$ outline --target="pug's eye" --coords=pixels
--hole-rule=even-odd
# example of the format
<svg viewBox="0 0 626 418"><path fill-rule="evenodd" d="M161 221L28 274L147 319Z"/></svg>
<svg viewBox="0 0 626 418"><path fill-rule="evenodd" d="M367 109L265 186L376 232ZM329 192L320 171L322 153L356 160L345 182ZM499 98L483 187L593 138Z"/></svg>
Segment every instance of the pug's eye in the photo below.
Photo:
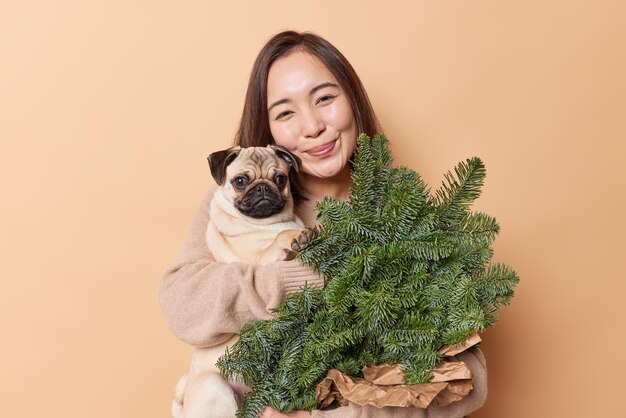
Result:
<svg viewBox="0 0 626 418"><path fill-rule="evenodd" d="M243 176L238 176L233 179L233 185L237 188L244 188L248 185L248 181L247 177Z"/></svg>
<svg viewBox="0 0 626 418"><path fill-rule="evenodd" d="M277 186L283 186L285 185L287 181L287 177L286 176L282 174L279 174L275 176L274 181L275 182Z"/></svg>

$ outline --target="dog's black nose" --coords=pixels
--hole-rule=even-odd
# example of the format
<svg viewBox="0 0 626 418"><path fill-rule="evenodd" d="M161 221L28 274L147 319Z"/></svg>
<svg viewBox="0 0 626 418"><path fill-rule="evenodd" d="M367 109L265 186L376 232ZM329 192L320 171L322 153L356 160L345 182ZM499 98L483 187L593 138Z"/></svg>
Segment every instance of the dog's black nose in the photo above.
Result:
<svg viewBox="0 0 626 418"><path fill-rule="evenodd" d="M264 183L260 183L260 184L256 186L256 191L260 196L265 197L267 194L269 190L268 185Z"/></svg>

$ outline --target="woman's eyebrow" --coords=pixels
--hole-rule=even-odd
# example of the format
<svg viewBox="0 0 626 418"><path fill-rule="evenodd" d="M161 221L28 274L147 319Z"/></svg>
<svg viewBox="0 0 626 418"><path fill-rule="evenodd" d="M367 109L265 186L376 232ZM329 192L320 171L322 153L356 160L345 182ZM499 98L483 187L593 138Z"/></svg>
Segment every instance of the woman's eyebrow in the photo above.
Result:
<svg viewBox="0 0 626 418"><path fill-rule="evenodd" d="M287 103L291 101L290 99L284 98L285 99L281 99L271 104L268 108L268 112L274 107L279 105L282 104Z"/></svg>
<svg viewBox="0 0 626 418"><path fill-rule="evenodd" d="M324 88L328 87L332 87L339 88L339 87L336 83L328 82L324 82L326 83L322 83L316 86L310 91L309 95L313 95L314 94L318 91Z"/></svg>
<svg viewBox="0 0 626 418"><path fill-rule="evenodd" d="M318 91L324 88L328 87L332 87L339 88L339 85L335 83L329 82L324 82L312 88L310 92L309 91L309 95L313 95ZM268 112L274 107L282 104L291 102L291 100L286 98L283 98L272 103L268 108Z"/></svg>

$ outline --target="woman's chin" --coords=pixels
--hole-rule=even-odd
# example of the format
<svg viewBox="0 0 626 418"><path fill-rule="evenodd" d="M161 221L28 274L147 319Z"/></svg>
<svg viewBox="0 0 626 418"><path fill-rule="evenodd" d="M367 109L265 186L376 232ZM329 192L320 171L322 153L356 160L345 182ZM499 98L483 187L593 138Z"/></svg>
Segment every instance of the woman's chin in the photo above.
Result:
<svg viewBox="0 0 626 418"><path fill-rule="evenodd" d="M330 179L335 178L343 174L345 167L341 165L331 165L327 166L305 168L301 171L307 176L322 179Z"/></svg>

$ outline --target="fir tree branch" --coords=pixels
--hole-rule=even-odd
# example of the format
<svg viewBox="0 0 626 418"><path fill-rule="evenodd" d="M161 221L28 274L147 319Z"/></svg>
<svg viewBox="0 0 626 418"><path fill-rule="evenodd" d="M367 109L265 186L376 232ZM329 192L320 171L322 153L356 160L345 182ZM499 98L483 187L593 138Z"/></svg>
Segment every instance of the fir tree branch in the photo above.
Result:
<svg viewBox="0 0 626 418"><path fill-rule="evenodd" d="M405 167L393 168L387 140L381 136L369 137L362 135L358 138L353 167L349 202L326 198L318 204L320 227L317 234L297 256L303 264L314 266L325 276L326 287L322 290L307 288L289 296L277 310L275 319L244 326L238 342L219 360L218 365L225 376L241 380L252 387L238 414L242 418L256 418L265 404L284 412L300 409L312 409L315 405L315 387L332 367L353 376L360 376L363 365L387 362L402 364L406 383L426 383L440 359L438 351L442 346L460 344L472 334L494 324L499 306L509 303L519 279L510 267L498 263L487 266L493 254L491 246L500 229L496 220L486 214L469 212L470 205L479 195L486 173L481 159L472 158L458 164L453 173L448 172L440 189L432 196L420 176Z"/></svg>

